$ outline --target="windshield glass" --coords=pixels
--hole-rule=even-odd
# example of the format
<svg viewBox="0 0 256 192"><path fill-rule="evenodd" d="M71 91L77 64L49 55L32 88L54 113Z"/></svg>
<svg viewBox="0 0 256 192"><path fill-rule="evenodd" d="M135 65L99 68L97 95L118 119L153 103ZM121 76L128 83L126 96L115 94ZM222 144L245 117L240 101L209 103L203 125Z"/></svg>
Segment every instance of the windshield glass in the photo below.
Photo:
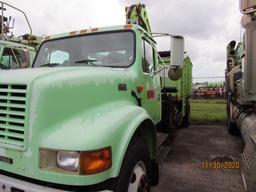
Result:
<svg viewBox="0 0 256 192"><path fill-rule="evenodd" d="M123 31L125 32L120 32L98 33L81 36L58 39L50 41L43 43L39 50L38 54L35 60L34 67L51 67L80 66L91 66L114 67L126 67L132 64L134 60L134 33L129 31Z"/></svg>

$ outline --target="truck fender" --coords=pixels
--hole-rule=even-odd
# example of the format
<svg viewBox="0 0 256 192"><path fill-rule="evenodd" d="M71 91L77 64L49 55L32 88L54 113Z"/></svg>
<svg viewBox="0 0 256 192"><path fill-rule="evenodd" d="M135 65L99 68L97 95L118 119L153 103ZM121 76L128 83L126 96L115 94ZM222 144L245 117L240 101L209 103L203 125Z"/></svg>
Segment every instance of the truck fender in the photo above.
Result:
<svg viewBox="0 0 256 192"><path fill-rule="evenodd" d="M112 102L89 111L75 116L52 127L49 127L45 130L38 131L39 136L38 145L43 148L51 148L61 150L89 151L96 150L111 146L112 152L112 168L102 173L99 173L97 179L94 177L88 177L87 183L98 183L108 179L118 177L123 161L125 155L132 138L137 134L141 134L145 139L149 147L151 159L156 159L156 129L149 115L146 110L130 102L116 101L117 102ZM66 142L68 137L73 142ZM82 182L82 176L81 178L81 184Z"/></svg>
<svg viewBox="0 0 256 192"><path fill-rule="evenodd" d="M131 141L135 135L139 135L145 138L146 142L148 145L150 153L151 159L156 159L156 130L149 115L148 114L143 108L136 107L137 114L135 118L135 116L127 116L127 119L128 117L130 123L126 125L117 145L116 144L117 147L114 152L115 153L120 155L116 155L113 159L113 172L112 172L115 177L119 175L120 170L127 150Z"/></svg>

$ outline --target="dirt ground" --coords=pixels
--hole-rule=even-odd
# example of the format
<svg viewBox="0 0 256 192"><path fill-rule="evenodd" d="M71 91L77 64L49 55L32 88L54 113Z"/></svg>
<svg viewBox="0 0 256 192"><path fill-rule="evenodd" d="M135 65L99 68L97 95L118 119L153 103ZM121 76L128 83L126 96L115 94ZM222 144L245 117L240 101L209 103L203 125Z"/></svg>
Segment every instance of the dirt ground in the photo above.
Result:
<svg viewBox="0 0 256 192"><path fill-rule="evenodd" d="M152 192L243 192L244 189L240 172L240 169L226 169L222 168L216 169L206 169L202 168L202 161L210 161L218 159L220 161L240 161L240 155L244 146L242 139L239 137L229 135L225 126L223 125L192 125L192 126L178 130L173 137L172 142L171 149L165 161L160 167L160 182L158 186L153 188Z"/></svg>

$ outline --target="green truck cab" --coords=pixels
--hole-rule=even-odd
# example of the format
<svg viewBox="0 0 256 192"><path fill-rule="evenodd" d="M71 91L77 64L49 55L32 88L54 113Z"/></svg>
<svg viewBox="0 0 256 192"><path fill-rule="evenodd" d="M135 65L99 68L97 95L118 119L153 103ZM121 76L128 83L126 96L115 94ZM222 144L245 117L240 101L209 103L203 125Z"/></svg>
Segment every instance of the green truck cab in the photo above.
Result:
<svg viewBox="0 0 256 192"><path fill-rule="evenodd" d="M150 191L150 186L158 183L157 138L157 132L170 133L174 112L177 117L182 118L186 115L184 111L186 105L182 99L176 95L181 94L187 101L192 91L182 92L184 88L167 86L167 81L172 81L165 78L165 71L172 69L181 69L185 66L192 68L190 61L183 64L183 49L184 43L182 37L173 37L172 50L172 65L167 65L157 52L156 43L150 34L140 26L135 24L88 29L47 37L40 46L32 68L4 71L0 71L0 186L4 186L7 191L30 191L34 192L51 191L99 191L103 190L120 191ZM180 74L180 84L186 80ZM191 85L185 87L189 89ZM168 109L172 105L172 110Z"/></svg>

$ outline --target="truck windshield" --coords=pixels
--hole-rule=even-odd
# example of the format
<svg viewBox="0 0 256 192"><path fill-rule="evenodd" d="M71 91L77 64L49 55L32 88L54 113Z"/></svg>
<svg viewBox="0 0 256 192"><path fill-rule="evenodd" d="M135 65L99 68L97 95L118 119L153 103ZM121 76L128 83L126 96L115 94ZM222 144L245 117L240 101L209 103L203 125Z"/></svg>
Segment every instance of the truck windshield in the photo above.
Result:
<svg viewBox="0 0 256 192"><path fill-rule="evenodd" d="M112 67L126 67L131 65L134 61L134 33L130 31L125 31L121 32L117 32L99 33L90 34L82 36L78 36L63 38L47 41L41 45L37 56L35 60L34 67L48 67L83 66Z"/></svg>

